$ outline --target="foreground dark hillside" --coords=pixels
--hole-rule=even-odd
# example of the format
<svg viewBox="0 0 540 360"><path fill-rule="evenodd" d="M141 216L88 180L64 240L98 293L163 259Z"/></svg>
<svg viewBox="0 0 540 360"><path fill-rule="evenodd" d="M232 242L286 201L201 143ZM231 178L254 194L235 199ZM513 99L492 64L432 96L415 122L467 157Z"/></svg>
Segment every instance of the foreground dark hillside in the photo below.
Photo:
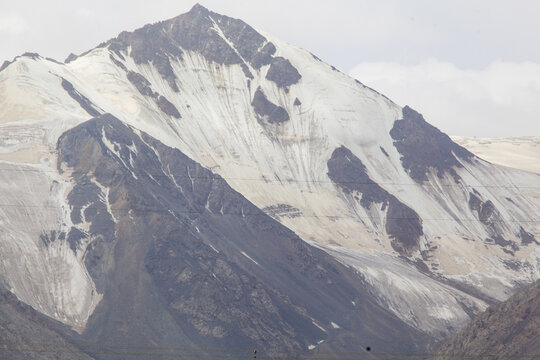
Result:
<svg viewBox="0 0 540 360"><path fill-rule="evenodd" d="M456 357L469 355L486 356L492 359L527 358L539 358L540 354L540 280L520 291L506 301L490 307L487 311L479 315L454 338L441 348L439 359L447 359L449 354Z"/></svg>

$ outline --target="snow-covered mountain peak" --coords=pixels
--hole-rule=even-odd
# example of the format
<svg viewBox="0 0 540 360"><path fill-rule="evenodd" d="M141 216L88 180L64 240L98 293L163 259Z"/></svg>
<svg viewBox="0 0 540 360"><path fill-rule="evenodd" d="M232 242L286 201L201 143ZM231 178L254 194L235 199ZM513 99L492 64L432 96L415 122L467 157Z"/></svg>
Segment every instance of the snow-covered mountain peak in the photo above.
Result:
<svg viewBox="0 0 540 360"><path fill-rule="evenodd" d="M2 160L15 163L13 154L26 149L47 150L52 164L57 162L56 144L60 135L88 119L107 113L184 154L219 175L246 198L308 242L313 243L362 272L382 306L388 306L408 324L429 332L441 325L440 337L467 322L470 313L483 308L489 300L506 298L516 287L539 277L539 251L540 227L532 215L540 209L539 176L499 167L480 160L423 119L419 112L402 107L321 61L308 52L261 33L239 20L220 15L196 5L190 12L165 21L147 25L132 32L125 32L63 65L38 57L20 57L0 72L0 127ZM104 211L108 208L107 188L93 188ZM429 289L438 289L448 301L442 305L429 300ZM393 294L408 284L418 284L396 298ZM54 193L53 197L57 208L66 202ZM104 140L107 150L115 154L115 145ZM20 163L30 163L29 157L18 158ZM24 300L36 307L38 299ZM59 310L58 320L70 309ZM84 270L85 264L78 258L77 266ZM94 289L89 281L84 289Z"/></svg>

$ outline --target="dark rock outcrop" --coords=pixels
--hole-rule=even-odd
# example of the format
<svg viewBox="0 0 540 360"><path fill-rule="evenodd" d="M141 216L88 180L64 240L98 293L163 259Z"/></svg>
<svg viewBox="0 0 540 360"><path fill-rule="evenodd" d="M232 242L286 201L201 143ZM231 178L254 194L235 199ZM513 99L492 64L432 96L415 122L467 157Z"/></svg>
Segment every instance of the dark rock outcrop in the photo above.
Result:
<svg viewBox="0 0 540 360"><path fill-rule="evenodd" d="M505 233L504 229L501 227L502 223L502 216L491 200L482 201L480 194L474 189L469 194L469 200L468 204L470 209L475 213L477 218L484 226L491 238L486 239L487 242L496 244L502 247L503 251L513 255L513 253L519 249L519 245L512 241L504 239L501 234ZM522 231L517 235L521 237L523 236L527 239L527 234L521 227Z"/></svg>
<svg viewBox="0 0 540 360"><path fill-rule="evenodd" d="M78 56L72 53L70 53L66 58L64 61L65 64L67 64L71 62L72 61L73 61L78 58Z"/></svg>
<svg viewBox="0 0 540 360"><path fill-rule="evenodd" d="M107 46L119 56L131 49L129 54L137 64L145 64L152 63L174 91L178 91L177 78L172 68L171 60L181 60L183 55L184 51L194 51L200 54L210 61L225 65L240 64L247 78L254 78L245 62L256 69L272 63L276 49L274 45L250 26L241 20L232 18L212 12L198 4L187 13L166 21L150 24L131 32L123 32L116 38L110 40L100 46Z"/></svg>
<svg viewBox="0 0 540 360"><path fill-rule="evenodd" d="M117 59L111 54L109 57L112 62L121 69L127 72L128 72L128 70L126 66L120 61Z"/></svg>
<svg viewBox="0 0 540 360"><path fill-rule="evenodd" d="M266 122L272 124L279 124L285 122L289 120L289 115L283 107L276 105L269 101L264 93L261 88L258 88L251 103L255 112L258 116L260 121Z"/></svg>
<svg viewBox="0 0 540 360"><path fill-rule="evenodd" d="M41 57L38 53L30 52L26 52L21 55L23 57L28 57L34 60L37 60L41 58Z"/></svg>
<svg viewBox="0 0 540 360"><path fill-rule="evenodd" d="M97 107L86 97L80 93L74 88L73 84L66 79L62 78L61 84L63 88L70 96L73 99L91 116L96 116L101 115Z"/></svg>
<svg viewBox="0 0 540 360"><path fill-rule="evenodd" d="M153 99L160 110L166 114L171 116L177 119L181 118L181 115L177 108L165 97L157 92L153 91L151 87L151 84L145 77L138 73L132 71L128 71L127 76L128 80L132 83L143 96L149 97Z"/></svg>
<svg viewBox="0 0 540 360"><path fill-rule="evenodd" d="M265 65L271 64L273 59L273 55L276 51L274 44L270 42L267 42L260 51L254 54L251 59L251 63L254 68L258 69Z"/></svg>
<svg viewBox="0 0 540 360"><path fill-rule="evenodd" d="M540 281L537 282L521 290L504 302L491 306L484 312L480 314L454 338L441 347L437 359L460 358L480 358L499 359L534 358L540 354L540 344L538 331L540 327Z"/></svg>
<svg viewBox="0 0 540 360"><path fill-rule="evenodd" d="M407 106L403 107L403 119L395 121L394 125L390 132L391 137L394 139L394 145L401 155L401 161L405 169L407 169L411 178L420 183L427 180L427 174L432 169L436 170L439 177L442 177L444 173L450 173L457 182L458 180L457 174L453 167L463 167L458 159L467 161L475 156L464 148L453 142L450 138L435 127L426 122L419 113Z"/></svg>
<svg viewBox="0 0 540 360"><path fill-rule="evenodd" d="M159 95L156 100L156 103L160 110L166 114L171 116L177 119L181 118L181 115L175 106L165 97L161 95Z"/></svg>
<svg viewBox="0 0 540 360"><path fill-rule="evenodd" d="M412 209L398 200L395 196L391 194L372 180L367 173L367 169L360 159L353 154L350 150L343 146L334 150L331 157L328 161L328 177L346 193L351 195L357 192L361 194L360 204L365 208L368 209L375 204L379 204L383 210L387 209L386 223L385 225L386 231L392 238L392 247L400 254L407 256L419 248L419 239L423 236L422 221L418 214Z"/></svg>
<svg viewBox="0 0 540 360"><path fill-rule="evenodd" d="M59 240L65 240L67 234L63 231L52 230L50 231L45 231L40 235L40 239L43 243L44 245L48 246L53 243L58 239Z"/></svg>
<svg viewBox="0 0 540 360"><path fill-rule="evenodd" d="M136 72L132 71L128 71L127 73L127 77L130 82L135 86L141 95L150 97L154 98L158 96L157 95L151 88L151 83L142 75Z"/></svg>
<svg viewBox="0 0 540 360"><path fill-rule="evenodd" d="M0 67L0 72L7 68L12 62L11 62L7 60L5 60Z"/></svg>
<svg viewBox="0 0 540 360"><path fill-rule="evenodd" d="M291 85L298 83L301 78L301 76L297 69L290 63L290 61L282 57L277 57L273 59L271 66L270 66L265 78L276 83L278 87L287 88Z"/></svg>
<svg viewBox="0 0 540 360"><path fill-rule="evenodd" d="M536 240L534 235L528 232L522 227L520 227L520 232L519 236L521 239L521 243L522 245L526 245L534 243L537 245L540 245L540 243Z"/></svg>
<svg viewBox="0 0 540 360"><path fill-rule="evenodd" d="M496 211L494 204L489 200L483 202L478 196L473 193L469 193L469 208L477 213L478 218L482 223L487 225L491 224L493 219L494 215L498 215L498 211Z"/></svg>

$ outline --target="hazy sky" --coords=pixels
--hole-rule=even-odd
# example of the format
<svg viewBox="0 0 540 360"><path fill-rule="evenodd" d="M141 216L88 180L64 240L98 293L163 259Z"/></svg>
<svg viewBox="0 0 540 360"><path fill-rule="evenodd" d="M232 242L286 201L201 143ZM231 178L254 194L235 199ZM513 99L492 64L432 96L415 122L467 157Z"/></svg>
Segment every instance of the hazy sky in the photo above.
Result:
<svg viewBox="0 0 540 360"><path fill-rule="evenodd" d="M336 0L332 1L278 0L271 1L245 0L201 0L201 4L217 12L242 19L256 28L272 34L292 44L309 50L327 62L387 95L401 105L409 104L425 115L427 120L452 135L497 136L540 135L540 0L485 1L399 0ZM81 53L114 36L123 30L132 30L145 24L173 17L190 9L195 1L175 0L128 0L14 1L0 0L0 62L27 51L62 60L71 52Z"/></svg>

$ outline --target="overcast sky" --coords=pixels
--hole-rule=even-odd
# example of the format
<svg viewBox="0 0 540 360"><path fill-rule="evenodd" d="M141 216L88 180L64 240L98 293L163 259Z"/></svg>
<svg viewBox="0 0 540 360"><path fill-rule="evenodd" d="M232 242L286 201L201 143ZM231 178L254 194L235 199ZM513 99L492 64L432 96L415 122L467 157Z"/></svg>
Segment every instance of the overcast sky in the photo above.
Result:
<svg viewBox="0 0 540 360"><path fill-rule="evenodd" d="M401 106L407 104L424 114L427 120L451 135L484 136L488 137L501 136L540 135L540 0L491 1L459 0L335 0L331 1L305 0L200 0L201 4L217 12L242 19L256 28L272 34L292 44L309 50L327 62L387 95ZM0 0L0 63L24 52L36 52L62 61L70 52L81 53L116 35L123 30L132 30L148 23L166 19L188 11L195 1L177 0L126 0L14 1Z"/></svg>

